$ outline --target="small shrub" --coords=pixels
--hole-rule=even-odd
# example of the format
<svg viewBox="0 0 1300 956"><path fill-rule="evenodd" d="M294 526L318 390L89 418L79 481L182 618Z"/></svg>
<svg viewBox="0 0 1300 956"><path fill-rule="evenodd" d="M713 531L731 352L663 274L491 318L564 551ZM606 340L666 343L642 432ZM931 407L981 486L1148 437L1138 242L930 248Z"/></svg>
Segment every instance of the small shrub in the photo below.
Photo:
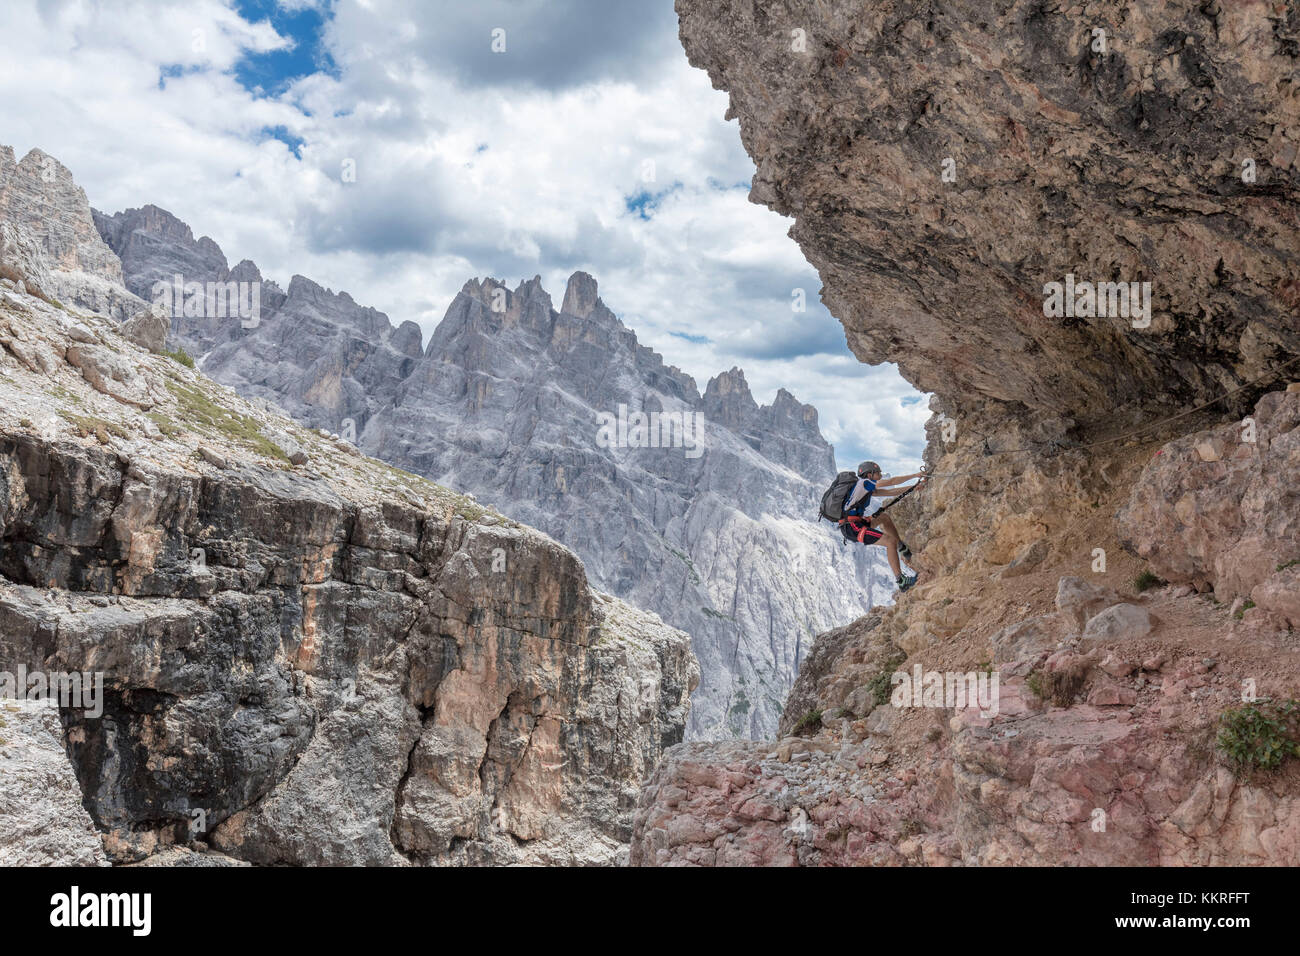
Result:
<svg viewBox="0 0 1300 956"><path fill-rule="evenodd" d="M905 820L902 824L900 830L902 837L909 837L917 835L925 831L925 827L923 822L917 818L912 817Z"/></svg>
<svg viewBox="0 0 1300 956"><path fill-rule="evenodd" d="M1295 566L1300 565L1300 557L1277 565L1276 570L1280 572Z"/></svg>
<svg viewBox="0 0 1300 956"><path fill-rule="evenodd" d="M1134 591L1140 593L1150 589L1164 584L1165 582L1148 569L1144 569L1141 573L1136 576L1132 582Z"/></svg>
<svg viewBox="0 0 1300 956"><path fill-rule="evenodd" d="M1278 769L1287 758L1300 756L1300 701L1292 700L1274 701L1265 699L1237 708L1228 709L1220 718L1216 744L1237 776L1259 771L1270 772Z"/></svg>
<svg viewBox="0 0 1300 956"><path fill-rule="evenodd" d="M1245 611L1253 608L1257 605L1251 600L1247 599L1235 613L1234 617L1239 620L1243 619Z"/></svg>
<svg viewBox="0 0 1300 956"><path fill-rule="evenodd" d="M898 666L905 662L906 656L901 654L890 658L887 662L884 669L867 683L867 687L871 690L873 702L879 707L889 702L893 688L892 676Z"/></svg>
<svg viewBox="0 0 1300 956"><path fill-rule="evenodd" d="M174 351L163 351L162 354L182 365L190 369L195 369L195 360L182 348L178 348Z"/></svg>
<svg viewBox="0 0 1300 956"><path fill-rule="evenodd" d="M1086 667L1078 667L1066 670L1049 672L1040 670L1033 671L1026 679L1026 685L1031 692L1042 701L1051 703L1060 707L1070 707L1086 680Z"/></svg>
<svg viewBox="0 0 1300 956"><path fill-rule="evenodd" d="M807 711L797 722L791 731L796 734L806 730L810 732L814 732L821 727L823 711L819 709Z"/></svg>

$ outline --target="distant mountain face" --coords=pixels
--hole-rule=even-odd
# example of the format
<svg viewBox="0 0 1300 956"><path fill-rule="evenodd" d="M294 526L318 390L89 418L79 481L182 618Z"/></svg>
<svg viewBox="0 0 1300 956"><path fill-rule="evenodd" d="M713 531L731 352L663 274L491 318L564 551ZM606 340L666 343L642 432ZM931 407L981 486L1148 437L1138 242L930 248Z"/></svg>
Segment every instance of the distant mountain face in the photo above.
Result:
<svg viewBox="0 0 1300 956"><path fill-rule="evenodd" d="M173 341L200 357L203 372L245 395L270 400L307 425L345 434L370 455L474 495L574 549L594 582L689 633L704 676L693 698L688 738L771 737L800 662L815 634L855 619L874 603L886 603L893 584L881 554L843 547L828 525L816 525L817 499L835 469L832 450L819 431L816 410L782 390L768 407L757 405L739 368L715 376L700 395L693 379L644 346L600 300L595 279L582 272L572 275L558 311L537 277L510 290L497 280L471 281L458 294L424 350L414 322L394 327L385 315L296 275L283 292L247 260L231 269L218 246L156 206L110 215L94 214L99 233L121 260L125 284L135 295L152 301L158 282L260 282L260 311L255 325L205 314L173 316Z"/></svg>
<svg viewBox="0 0 1300 956"><path fill-rule="evenodd" d="M18 162L11 147L0 145L0 260L14 262L43 295L122 320L129 319L146 305L123 288L123 272L118 258L100 239L85 192L76 185L69 170L52 157L34 148Z"/></svg>

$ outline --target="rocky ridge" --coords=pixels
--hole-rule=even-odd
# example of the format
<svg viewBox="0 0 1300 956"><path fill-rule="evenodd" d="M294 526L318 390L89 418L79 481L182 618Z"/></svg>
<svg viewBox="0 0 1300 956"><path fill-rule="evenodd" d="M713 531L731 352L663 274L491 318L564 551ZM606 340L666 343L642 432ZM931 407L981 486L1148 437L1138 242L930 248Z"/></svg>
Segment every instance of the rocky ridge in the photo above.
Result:
<svg viewBox="0 0 1300 956"><path fill-rule="evenodd" d="M681 739L698 670L685 634L590 588L578 558L557 543L453 492L369 458L123 338L113 320L42 299L0 279L0 671L103 673L103 716L66 706L57 710L67 766L104 846L86 845L78 814L49 809L66 835L67 859L196 863L240 861L283 864L610 863L626 844L636 792L664 747ZM22 863L50 862L23 849L28 816L12 814L9 787L0 798L0 843ZM31 745L18 759L59 763L54 752Z"/></svg>

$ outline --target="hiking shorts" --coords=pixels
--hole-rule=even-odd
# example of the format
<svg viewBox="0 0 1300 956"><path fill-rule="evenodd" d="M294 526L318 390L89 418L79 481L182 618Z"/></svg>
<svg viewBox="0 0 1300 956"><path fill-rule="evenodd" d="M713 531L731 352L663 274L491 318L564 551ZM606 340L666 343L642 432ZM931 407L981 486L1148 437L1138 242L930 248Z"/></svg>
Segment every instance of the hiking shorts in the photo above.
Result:
<svg viewBox="0 0 1300 956"><path fill-rule="evenodd" d="M872 527L868 519L854 516L843 520L839 526L841 532L845 539L867 545L872 545L878 543L884 532Z"/></svg>

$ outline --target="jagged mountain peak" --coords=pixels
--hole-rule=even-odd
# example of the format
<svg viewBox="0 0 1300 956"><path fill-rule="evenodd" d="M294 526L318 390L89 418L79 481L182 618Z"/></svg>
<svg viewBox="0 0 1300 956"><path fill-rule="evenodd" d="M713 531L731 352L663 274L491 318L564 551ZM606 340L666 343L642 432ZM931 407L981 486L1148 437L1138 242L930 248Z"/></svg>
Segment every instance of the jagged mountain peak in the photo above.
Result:
<svg viewBox="0 0 1300 956"><path fill-rule="evenodd" d="M32 149L17 163L12 147L0 148L0 218L9 226L13 248L23 248L24 272L46 294L68 303L125 320L144 308L145 302L122 289L123 273L119 258L100 236L85 192L75 182L68 168L40 149Z"/></svg>
<svg viewBox="0 0 1300 956"><path fill-rule="evenodd" d="M703 398L705 414L710 418L734 429L743 428L758 411L759 406L753 397L743 372L740 368L734 367L728 371L722 372L708 380Z"/></svg>
<svg viewBox="0 0 1300 956"><path fill-rule="evenodd" d="M52 169L65 174L71 180L71 171L59 160L39 148L34 147L28 151L18 163L19 167L29 170L36 169ZM13 151L9 149L9 156L14 156Z"/></svg>
<svg viewBox="0 0 1300 956"><path fill-rule="evenodd" d="M586 318L599 306L603 305L598 297L598 284L596 279L585 271L575 271L568 280L561 310L564 313Z"/></svg>
<svg viewBox="0 0 1300 956"><path fill-rule="evenodd" d="M255 281L262 282L264 279L260 270L255 263L248 259L243 259L230 269L227 278L233 281ZM268 285L275 285L268 282Z"/></svg>

